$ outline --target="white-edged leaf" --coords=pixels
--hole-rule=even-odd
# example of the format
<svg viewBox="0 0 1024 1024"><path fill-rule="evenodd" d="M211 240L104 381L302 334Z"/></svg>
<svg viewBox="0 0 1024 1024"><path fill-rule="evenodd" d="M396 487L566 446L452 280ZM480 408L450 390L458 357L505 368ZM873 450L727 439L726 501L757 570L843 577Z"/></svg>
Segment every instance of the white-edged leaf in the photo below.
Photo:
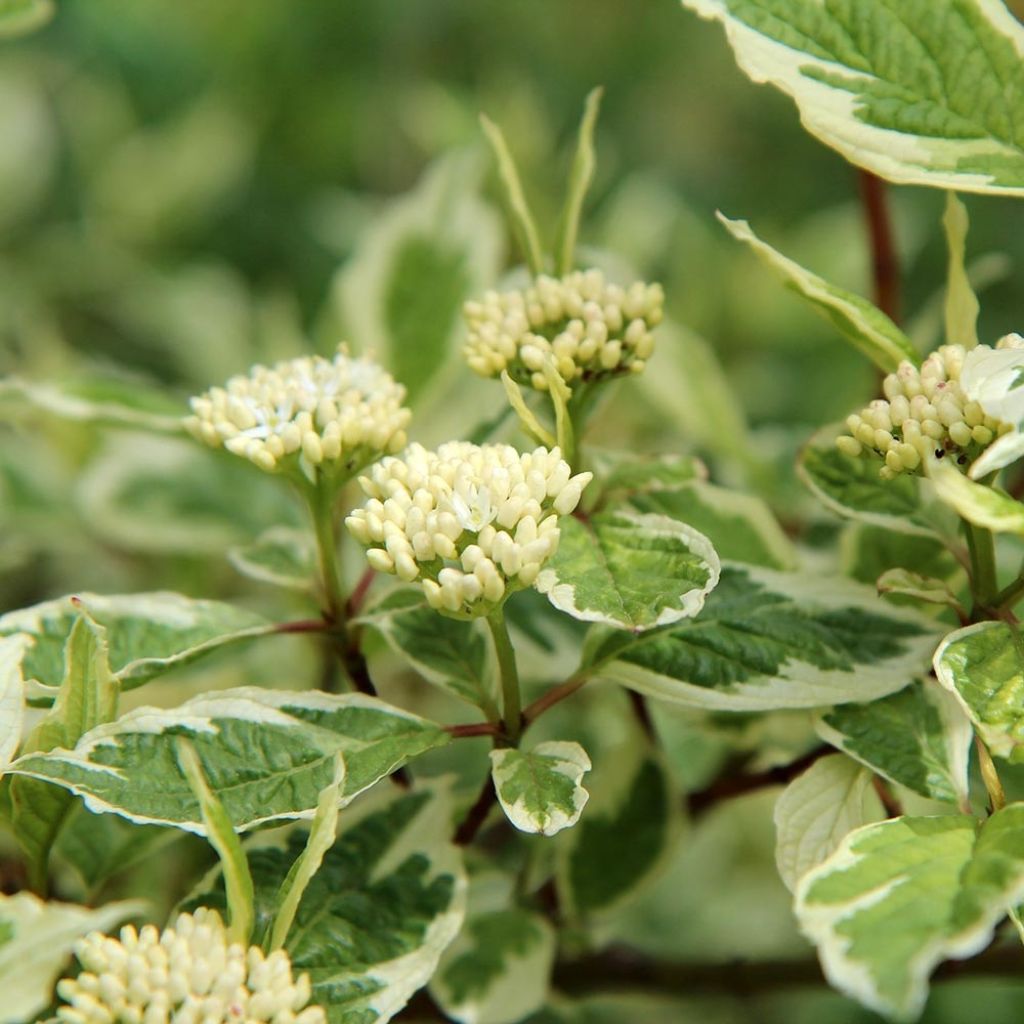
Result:
<svg viewBox="0 0 1024 1024"><path fill-rule="evenodd" d="M562 522L559 548L538 575L536 586L556 608L582 620L603 623L639 632L696 615L717 583L721 564L710 541L696 530L667 516L626 511L600 512L585 522L567 516Z"/></svg>
<svg viewBox="0 0 1024 1024"><path fill-rule="evenodd" d="M14 633L0 638L0 777L16 752L21 739L24 710L25 687L21 667L22 659L30 640L24 633Z"/></svg>
<svg viewBox="0 0 1024 1024"><path fill-rule="evenodd" d="M946 236L948 253L947 290L945 305L945 339L947 344L960 344L969 350L978 344L977 322L980 306L967 274L965 263L966 240L969 226L969 219L966 208L953 191L947 194L943 223Z"/></svg>
<svg viewBox="0 0 1024 1024"><path fill-rule="evenodd" d="M796 568L797 559L793 547L765 502L757 496L725 488L700 480L695 480L673 489L654 489L649 493L632 496L630 503L640 511L666 515L697 530L709 539L720 559L748 563L781 570Z"/></svg>
<svg viewBox="0 0 1024 1024"><path fill-rule="evenodd" d="M159 434L184 435L183 416L152 410L136 400L141 388L120 388L112 382L46 383L31 383L15 378L0 379L0 399L24 403L51 416L75 422L143 430ZM0 0L0 38L3 34L4 6L13 0Z"/></svg>
<svg viewBox="0 0 1024 1024"><path fill-rule="evenodd" d="M123 595L102 595L85 592L73 596L55 599L0 616L0 636L22 633L32 638L21 667L26 679L47 687L59 686L64 672L64 646L77 615L76 604L87 612L95 622L107 629L111 669L123 689L131 689L172 668L182 666L223 645L272 632L273 628L264 618L252 612L222 602L196 599L171 592L157 592Z"/></svg>
<svg viewBox="0 0 1024 1024"><path fill-rule="evenodd" d="M502 748L491 751L492 776L499 801L507 817L516 828L522 831L550 836L577 823L590 794L580 783L583 776L592 766L586 751L575 741L546 741L527 751L511 748Z"/></svg>
<svg viewBox="0 0 1024 1024"><path fill-rule="evenodd" d="M332 782L336 755L344 754L347 770L344 804L415 756L446 743L449 735L437 725L373 698L358 694L332 695L319 692L291 692L244 687L196 697L174 709L136 708L116 721L85 734L73 749L23 756L11 764L10 772L54 783L82 796L91 811L116 813L138 822L167 825L204 835L201 810L176 760L177 737L187 737L193 744L210 787L223 804L235 828L245 830L275 820L313 817L321 791Z"/></svg>
<svg viewBox="0 0 1024 1024"><path fill-rule="evenodd" d="M643 456L588 447L588 464L593 467L598 480L591 487L599 489L602 503L610 496L616 499L629 498L667 490L675 490L692 482L707 479L707 467L695 457L670 453Z"/></svg>
<svg viewBox="0 0 1024 1024"><path fill-rule="evenodd" d="M594 634L588 642L586 658L594 673L653 697L695 707L736 711L778 710L873 700L897 691L926 670L943 627L912 609L893 607L869 588L840 577L821 576L814 573L781 573L755 567L728 564L699 617L639 636L609 631Z"/></svg>
<svg viewBox="0 0 1024 1024"><path fill-rule="evenodd" d="M989 621L974 624L949 634L938 647L934 657L934 669L939 682L954 695L992 754L1019 763L1024 761L1024 644L1016 627L1004 622Z"/></svg>
<svg viewBox="0 0 1024 1024"><path fill-rule="evenodd" d="M976 192L1020 194L1024 191L1024 159L1017 139L1017 126L1024 117L1024 86L1018 74L1024 47L1024 30L1000 0L859 0L855 3L824 3L818 0L683 0L684 5L703 17L722 21L740 68L755 82L773 84L796 101L804 128L850 161L894 182Z"/></svg>
<svg viewBox="0 0 1024 1024"><path fill-rule="evenodd" d="M1004 492L970 479L945 460L941 461L933 458L926 463L926 471L939 499L947 504L959 515L970 523L998 533L1004 532L1024 535L1024 504Z"/></svg>
<svg viewBox="0 0 1024 1024"><path fill-rule="evenodd" d="M83 734L112 720L117 714L119 688L110 671L105 630L85 615L79 615L72 626L65 649L63 679L52 707L27 736L22 747L22 756L45 756L49 751L73 746ZM30 778L16 777L10 783L11 821L16 838L28 861L30 881L35 889L43 891L46 884L49 852L73 803L71 793Z"/></svg>
<svg viewBox="0 0 1024 1024"><path fill-rule="evenodd" d="M906 534L933 536L944 530L942 506L937 506L927 482L916 476L902 474L891 480L882 480L879 473L883 461L845 455L834 444L841 428L828 426L815 433L801 452L797 465L797 474L816 497L829 509L841 516Z"/></svg>
<svg viewBox="0 0 1024 1024"><path fill-rule="evenodd" d="M92 931L108 931L126 919L144 913L145 905L139 902L117 902L95 909L65 903L45 902L28 893L20 893L10 896L0 895L0 976L4 982L3 996L0 1000L0 1024L24 1024L37 1018L52 1002L54 984L67 963L75 941Z"/></svg>
<svg viewBox="0 0 1024 1024"><path fill-rule="evenodd" d="M234 568L253 579L294 590L307 591L313 589L316 576L316 559L315 544L309 532L285 526L275 526L265 531L250 544L232 547L226 555Z"/></svg>
<svg viewBox="0 0 1024 1024"><path fill-rule="evenodd" d="M462 1024L516 1024L540 1009L547 997L556 948L555 931L547 919L535 912L517 906L470 914L457 938L446 951L430 985L430 992L447 1017Z"/></svg>
<svg viewBox="0 0 1024 1024"><path fill-rule="evenodd" d="M607 751L591 778L592 797L585 816L557 843L556 883L561 905L570 917L582 921L611 912L657 878L671 858L682 827L682 802L668 769L656 753L642 749L641 744L632 743Z"/></svg>
<svg viewBox="0 0 1024 1024"><path fill-rule="evenodd" d="M882 819L885 815L879 799L872 788L871 773L855 761L842 754L831 754L815 761L808 769L793 780L779 796L774 813L776 832L776 863L783 882L792 892L802 876L829 856L848 833L862 825Z"/></svg>
<svg viewBox="0 0 1024 1024"><path fill-rule="evenodd" d="M359 621L380 634L391 649L424 678L485 711L489 717L496 719L495 686L486 631L481 620L461 621L442 616L427 606L420 588L401 588L389 594L360 617Z"/></svg>
<svg viewBox="0 0 1024 1024"><path fill-rule="evenodd" d="M465 915L466 886L461 851L451 843L452 805L447 779L410 790L378 789L362 797L341 815L339 835L305 890L285 946L296 973L308 973L312 984L311 1002L325 1007L330 1024L386 1024L434 973L441 955L458 933ZM280 886L306 843L303 829L291 831L285 846L254 845L247 850L255 886L258 923L268 924L275 916ZM225 897L219 878L212 889L193 895L185 905L223 907Z"/></svg>
<svg viewBox="0 0 1024 1024"><path fill-rule="evenodd" d="M981 951L991 940L994 927L1024 895L1024 804L1011 804L980 825L970 816L904 817L862 827L850 834L827 860L804 876L797 887L795 909L802 930L817 944L825 974L833 985L880 1013L902 1020L915 1020L927 999L928 976L937 964L947 958L964 959Z"/></svg>
<svg viewBox="0 0 1024 1024"><path fill-rule="evenodd" d="M860 351L885 372L894 372L901 361L907 360L916 365L921 360L912 343L888 316L864 298L830 283L807 270L783 255L756 236L746 221L731 220L718 213L718 219L736 239L749 245L763 262L778 273L789 287L806 299L823 315Z"/></svg>
<svg viewBox="0 0 1024 1024"><path fill-rule="evenodd" d="M959 804L963 810L968 806L968 768L972 731L970 723L957 703L945 690L928 679L912 683L894 695L864 704L847 704L821 712L816 718L816 729L823 739L885 778L930 799Z"/></svg>

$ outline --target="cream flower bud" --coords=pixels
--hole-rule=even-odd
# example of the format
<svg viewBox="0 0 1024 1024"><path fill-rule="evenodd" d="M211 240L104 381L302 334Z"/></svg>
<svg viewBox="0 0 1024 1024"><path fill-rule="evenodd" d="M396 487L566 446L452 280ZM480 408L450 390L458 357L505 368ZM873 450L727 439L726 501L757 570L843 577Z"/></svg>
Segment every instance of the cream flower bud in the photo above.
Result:
<svg viewBox="0 0 1024 1024"><path fill-rule="evenodd" d="M466 442L450 442L433 451L413 443L401 457L387 457L359 481L369 500L345 519L351 534L367 548L368 563L376 570L419 582L431 607L462 619L487 614L513 591L532 585L543 563L556 552L559 538L558 516L573 512L593 474L574 475L558 449L538 448L525 454L506 444L477 446Z"/></svg>
<svg viewBox="0 0 1024 1024"><path fill-rule="evenodd" d="M902 473L920 472L923 460L931 456L950 458L958 467L967 468L994 440L1015 429L1009 420L1018 410L1024 419L1024 390L1014 391L1015 373L1024 371L1024 339L1009 335L994 348L982 344L967 352L962 345L944 345L929 355L919 370L907 360L884 379L882 389L886 399L876 400L846 420L847 433L837 439L837 446L845 455L873 457L882 461L879 472L884 479L892 479Z"/></svg>
<svg viewBox="0 0 1024 1024"><path fill-rule="evenodd" d="M627 290L606 282L601 270L576 271L558 279L541 274L524 292L486 293L481 300L464 303L463 312L469 331L464 353L470 368L484 376L496 376L506 369L515 381L542 391L549 390L543 367L551 361L565 382L588 381L642 369L655 347L651 332L663 317L664 295L660 285L636 282Z"/></svg>
<svg viewBox="0 0 1024 1024"><path fill-rule="evenodd" d="M214 388L191 400L193 415L184 420L189 433L213 447L221 446L270 472L295 463L311 478L317 467L350 472L404 446L410 411L402 406L406 390L370 358L350 358L342 347L332 361L316 355L280 362L271 367L256 365L247 376L232 377L223 388Z"/></svg>
<svg viewBox="0 0 1024 1024"><path fill-rule="evenodd" d="M207 1024L326 1024L326 1013L320 1006L308 1006L312 988L307 974L293 980L291 962L283 949L266 955L261 949L231 942L217 912L203 908L192 914L181 914L173 924L161 932L149 925L137 932L131 925L122 929L117 939L93 932L77 943L74 951L84 970L76 977L61 980L56 988L63 1003L57 1010L57 1020L69 1024L131 1024L135 1022L201 1022Z"/></svg>

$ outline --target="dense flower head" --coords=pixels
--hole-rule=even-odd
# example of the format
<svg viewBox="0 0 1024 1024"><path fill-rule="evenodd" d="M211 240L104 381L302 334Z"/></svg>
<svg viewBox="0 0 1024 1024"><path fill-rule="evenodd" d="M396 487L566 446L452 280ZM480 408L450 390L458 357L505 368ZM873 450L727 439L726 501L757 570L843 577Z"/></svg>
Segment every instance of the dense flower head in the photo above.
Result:
<svg viewBox="0 0 1024 1024"><path fill-rule="evenodd" d="M968 351L960 344L943 345L927 357L919 369L908 361L903 361L894 373L888 375L883 382L884 399L878 399L846 420L847 433L836 439L840 450L851 456L865 454L885 460L879 474L886 480L905 472L917 472L928 457L949 458L958 466L967 466L997 438L1011 431L1014 426L990 414L980 402L965 390L961 376L965 366L1002 349L1024 348L1024 339L1011 334L992 347L980 345Z"/></svg>
<svg viewBox="0 0 1024 1024"><path fill-rule="evenodd" d="M606 282L601 270L575 271L559 279L540 274L526 290L502 292L488 291L480 301L466 302L463 312L470 332L464 350L470 368L484 376L499 376L505 369L514 380L543 391L549 386L542 366L550 359L561 378L570 386L625 372L641 372L654 349L652 330L662 319L664 296L661 285L637 282L626 288Z"/></svg>
<svg viewBox="0 0 1024 1024"><path fill-rule="evenodd" d="M77 942L75 952L84 970L75 978L61 980L57 991L64 1004L57 1010L57 1019L65 1024L326 1024L326 1014L320 1006L308 1006L311 990L308 974L293 980L290 958L282 949L267 955L259 948L232 943L217 912L204 908L179 915L173 926L160 931L150 924L138 931L130 925L121 930L119 939L94 932Z"/></svg>
<svg viewBox="0 0 1024 1024"><path fill-rule="evenodd" d="M573 474L557 448L522 453L506 444L475 445L468 442L450 442L433 451L413 443L401 457L386 458L359 480L369 500L345 519L350 532L368 549L367 558L374 570L394 574L406 582L420 581L430 606L456 616L469 617L488 613L511 591L532 585L545 561L556 551L559 538L558 516L573 512L592 473Z"/></svg>
<svg viewBox="0 0 1024 1024"><path fill-rule="evenodd" d="M271 367L255 365L247 375L239 375L191 400L193 415L185 420L187 430L213 447L221 446L271 472L292 456L307 471L322 464L340 464L356 470L384 454L402 449L406 442L405 428L411 413L402 406L406 390L376 363L368 358L350 358L342 347L332 360L314 355L276 363Z"/></svg>

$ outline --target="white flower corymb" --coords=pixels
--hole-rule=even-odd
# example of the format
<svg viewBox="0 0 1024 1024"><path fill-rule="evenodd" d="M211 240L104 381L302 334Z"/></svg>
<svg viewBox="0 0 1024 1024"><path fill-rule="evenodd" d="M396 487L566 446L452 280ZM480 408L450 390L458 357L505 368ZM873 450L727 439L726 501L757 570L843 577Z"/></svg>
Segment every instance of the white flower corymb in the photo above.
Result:
<svg viewBox="0 0 1024 1024"><path fill-rule="evenodd" d="M217 912L202 907L193 914L180 914L173 925L159 932L152 924L138 931L130 926L123 928L118 939L93 932L78 942L74 951L84 970L77 977L64 979L57 986L62 1003L56 1014L62 1024L316 1024L326 1024L326 1014L320 1006L308 1006L311 990L308 974L293 980L290 958L282 949L267 955L259 948L232 943Z"/></svg>
<svg viewBox="0 0 1024 1024"><path fill-rule="evenodd" d="M1002 364L1002 352L982 344L968 351L961 345L945 345L930 354L919 369L906 360L883 380L885 399L877 399L845 421L849 432L836 440L840 450L851 456L870 454L883 460L879 475L889 480L904 472L916 472L930 456L950 458L963 468L978 458L995 440L1013 431L1013 426L992 411L965 387L965 373L972 363L996 357ZM1002 339L1001 347L1013 347L1009 339Z"/></svg>
<svg viewBox="0 0 1024 1024"><path fill-rule="evenodd" d="M487 292L480 301L466 302L463 312L470 332L464 350L470 368L484 376L497 376L507 370L514 381L544 391L550 387L542 366L550 359L559 375L569 386L627 372L641 372L654 349L652 330L662 320L664 297L661 285L636 282L627 289L606 282L601 271L593 269L572 273L560 279L540 274L525 291Z"/></svg>
<svg viewBox="0 0 1024 1024"><path fill-rule="evenodd" d="M346 524L353 536L368 548L367 559L373 568L421 585L431 607L461 618L486 614L501 602L508 592L532 585L545 561L556 551L559 537L558 517L573 512L592 473L574 475L557 448L522 453L504 443L480 446L465 442L449 442L434 452L414 443L401 457L387 457L359 482L370 499L347 517Z"/></svg>
<svg viewBox="0 0 1024 1024"><path fill-rule="evenodd" d="M311 356L280 362L269 368L258 364L246 375L239 375L191 400L193 414L184 422L190 433L214 447L221 446L269 471L281 468L290 457L308 474L318 465L334 465L354 472L384 454L400 450L406 443L405 429L411 413L402 406L406 390L377 364L368 358L350 358L342 348L332 360Z"/></svg>

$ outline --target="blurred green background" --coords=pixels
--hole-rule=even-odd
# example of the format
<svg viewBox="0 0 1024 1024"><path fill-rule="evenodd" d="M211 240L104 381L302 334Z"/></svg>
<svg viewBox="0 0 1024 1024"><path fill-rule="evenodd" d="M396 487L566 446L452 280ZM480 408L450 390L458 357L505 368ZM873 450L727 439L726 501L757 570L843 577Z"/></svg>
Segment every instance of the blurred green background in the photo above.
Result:
<svg viewBox="0 0 1024 1024"><path fill-rule="evenodd" d="M65 383L171 414L185 411L187 397L251 365L314 349L328 354L341 339L378 353L410 387L417 414L411 436L432 442L467 433L502 402L497 384L474 379L458 360L460 302L515 267L477 120L483 110L504 127L542 225L557 216L583 97L597 83L606 88L597 136L599 167L580 240L591 258L619 273L663 281L669 316L649 373L623 386L599 416L595 433L606 446L654 451L697 450L720 480L761 491L794 533L824 520L793 480L792 455L811 431L872 397L875 373L717 226L714 210L749 219L761 236L824 277L870 295L870 272L855 170L801 131L791 102L740 75L719 30L681 10L676 0L517 0L300 0L61 0L55 20L35 35L0 43L0 374ZM280 617L303 614L303 598L279 595L237 574L224 552L278 523L302 523L286 494L249 466L170 436L151 436L51 415L23 396L0 393L0 611L76 590L172 589L248 602ZM807 957L772 865L771 800L737 802L700 826L662 883L611 930L620 941L680 958ZM551 1013L560 1021L670 1021L859 1022L877 1019L822 989L663 1003L589 1004ZM937 344L944 261L939 193L895 188L890 195L903 267L903 322L923 349ZM982 340L1021 328L1017 288L1024 259L1017 205L1008 199L969 198L971 262L982 293ZM180 701L183 690L246 682L304 685L316 659L298 640L281 640L273 651L213 660L195 672L146 689L146 701ZM942 988L926 1020L960 1024L984 1001L990 1024L1018 1020L1022 987L963 981ZM683 729L672 752L676 760L709 753Z"/></svg>

